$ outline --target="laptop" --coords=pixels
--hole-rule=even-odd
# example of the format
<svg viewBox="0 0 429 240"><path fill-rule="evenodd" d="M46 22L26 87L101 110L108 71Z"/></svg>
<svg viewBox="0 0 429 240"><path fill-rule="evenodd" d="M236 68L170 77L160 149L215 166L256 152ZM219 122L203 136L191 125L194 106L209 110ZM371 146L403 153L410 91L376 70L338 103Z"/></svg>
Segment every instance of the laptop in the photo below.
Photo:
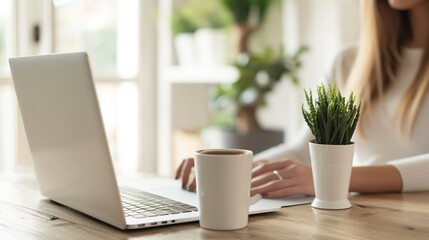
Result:
<svg viewBox="0 0 429 240"><path fill-rule="evenodd" d="M194 221L198 221L198 199L196 194L181 189L178 181L164 178L144 179L119 187L115 174L92 76L88 56L86 52L77 52L12 58L9 61L18 102L34 163L35 171L41 194L47 198L121 229L129 229L146 228ZM275 211L285 206L310 203L313 198L305 197L280 199L263 199L249 209L251 214Z"/></svg>

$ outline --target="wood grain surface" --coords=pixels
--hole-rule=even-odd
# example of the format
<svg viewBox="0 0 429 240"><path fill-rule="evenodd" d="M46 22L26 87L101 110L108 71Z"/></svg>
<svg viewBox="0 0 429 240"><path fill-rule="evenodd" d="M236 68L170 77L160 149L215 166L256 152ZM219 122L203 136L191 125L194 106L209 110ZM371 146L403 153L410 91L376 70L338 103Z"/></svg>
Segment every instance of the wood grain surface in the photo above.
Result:
<svg viewBox="0 0 429 240"><path fill-rule="evenodd" d="M199 227L198 222L166 226L149 229L126 231L119 230L92 218L48 200L41 196L37 189L37 182L32 175L16 175L12 177L0 178L0 239L126 239L230 239L390 239L429 239L429 192L396 194L389 194L353 195L349 197L354 207L346 210L324 210L314 209L309 205L296 206L284 208L278 212L258 215L250 217L248 227L240 230L230 231L210 231Z"/></svg>

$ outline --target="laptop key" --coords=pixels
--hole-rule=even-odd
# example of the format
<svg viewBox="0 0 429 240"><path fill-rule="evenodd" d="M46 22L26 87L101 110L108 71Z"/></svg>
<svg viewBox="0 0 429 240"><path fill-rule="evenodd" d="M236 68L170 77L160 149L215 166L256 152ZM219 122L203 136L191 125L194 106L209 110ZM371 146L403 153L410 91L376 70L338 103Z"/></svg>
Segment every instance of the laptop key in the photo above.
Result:
<svg viewBox="0 0 429 240"><path fill-rule="evenodd" d="M159 216L157 214L149 212L143 212L145 213L141 213L141 214L147 216L145 217L150 217Z"/></svg>
<svg viewBox="0 0 429 240"><path fill-rule="evenodd" d="M168 215L169 213L165 211L157 210L156 211L152 211L152 213L159 215Z"/></svg>
<svg viewBox="0 0 429 240"><path fill-rule="evenodd" d="M170 210L164 210L170 214L176 214L181 212L179 211L175 211L177 210L168 209Z"/></svg>

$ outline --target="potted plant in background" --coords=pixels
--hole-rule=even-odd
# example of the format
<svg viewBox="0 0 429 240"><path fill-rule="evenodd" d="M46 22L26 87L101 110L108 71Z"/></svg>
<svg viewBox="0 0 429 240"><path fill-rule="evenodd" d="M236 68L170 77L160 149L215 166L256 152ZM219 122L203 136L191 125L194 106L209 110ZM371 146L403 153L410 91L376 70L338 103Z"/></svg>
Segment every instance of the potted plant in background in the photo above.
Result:
<svg viewBox="0 0 429 240"><path fill-rule="evenodd" d="M215 106L219 112L218 119L215 119L216 123L227 128L233 128L238 132L243 134L253 131L258 131L263 130L256 115L258 108L262 107L266 105L266 96L275 89L278 83L288 77L295 85L299 83L297 72L301 65L300 57L302 53L306 51L307 47L301 47L294 55L290 56L286 55L282 49L275 51L268 48L263 52L259 54L251 54L243 53L239 55L233 65L239 70L239 76L237 80L231 84L220 85L216 87L214 99Z"/></svg>
<svg viewBox="0 0 429 240"><path fill-rule="evenodd" d="M348 197L354 150L354 144L351 140L359 119L361 104L356 102L355 97L352 92L347 100L344 98L334 82L326 87L322 84L317 87L317 98L313 99L312 91L305 91L306 102L308 106L307 111L302 104L302 112L305 120L315 138L309 143L312 168L313 179L315 191L315 198L312 203L312 207L323 209L346 209L351 207Z"/></svg>
<svg viewBox="0 0 429 240"><path fill-rule="evenodd" d="M232 23L231 17L219 0L207 0L203 1L195 0L189 0L185 4L174 11L172 17L172 30L174 37L174 44L176 49L176 53L179 65L190 67L203 67L226 64L227 60L227 33Z"/></svg>
<svg viewBox="0 0 429 240"><path fill-rule="evenodd" d="M258 109L267 105L266 96L273 91L281 80L290 79L293 83L298 84L297 70L301 67L301 54L306 51L308 47L301 47L293 54L289 55L281 48L274 50L268 47L259 52L252 52L249 45L251 38L263 24L266 18L269 8L279 1L275 0L222 0L223 5L231 15L233 20L234 50L235 56L232 64L238 71L238 79L231 84L217 86L214 91L214 118L213 125L217 127L206 129L203 133L204 144L209 147L240 148L250 149L255 153L284 142L284 134L282 130L263 129L257 117Z"/></svg>
<svg viewBox="0 0 429 240"><path fill-rule="evenodd" d="M270 48L259 54L242 54L237 57L233 65L239 70L239 78L231 84L225 84L214 87L214 91L212 105L214 109L213 125L217 127L208 129L202 134L209 135L204 138L213 143L205 143L209 146L215 147L236 148L242 148L249 149L256 153L281 143L284 141L284 133L280 130L264 129L258 121L257 114L258 109L266 105L266 98L283 79L288 78L295 84L299 83L297 72L301 65L300 56L307 49L304 47L298 50L294 55L290 56L286 55L283 50L273 51Z"/></svg>
<svg viewBox="0 0 429 240"><path fill-rule="evenodd" d="M220 0L228 11L229 11L232 16L234 24L234 49L237 54L249 52L249 43L252 36L259 28L265 20L267 13L270 7L279 0Z"/></svg>

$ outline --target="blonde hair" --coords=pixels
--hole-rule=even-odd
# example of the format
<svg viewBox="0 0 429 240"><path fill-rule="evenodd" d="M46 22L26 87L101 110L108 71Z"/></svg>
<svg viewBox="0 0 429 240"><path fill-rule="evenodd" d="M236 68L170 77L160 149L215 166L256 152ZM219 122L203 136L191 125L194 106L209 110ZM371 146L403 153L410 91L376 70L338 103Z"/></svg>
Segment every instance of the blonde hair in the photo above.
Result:
<svg viewBox="0 0 429 240"><path fill-rule="evenodd" d="M361 29L361 40L356 58L347 81L347 89L352 90L356 95L360 97L362 104L361 123L366 121L373 105L377 101L381 102L384 94L392 84L395 78L398 68L401 63L401 59L400 52L406 41L412 38L411 26L408 12L404 11L398 11L391 8L386 0L363 0L361 3ZM429 43L425 47L419 70L413 82L405 94L396 111L396 117L397 123L401 128L401 132L410 135L414 127L416 119L429 86L429 68L427 68L429 61L428 53ZM362 124L358 128L360 133L363 133Z"/></svg>

